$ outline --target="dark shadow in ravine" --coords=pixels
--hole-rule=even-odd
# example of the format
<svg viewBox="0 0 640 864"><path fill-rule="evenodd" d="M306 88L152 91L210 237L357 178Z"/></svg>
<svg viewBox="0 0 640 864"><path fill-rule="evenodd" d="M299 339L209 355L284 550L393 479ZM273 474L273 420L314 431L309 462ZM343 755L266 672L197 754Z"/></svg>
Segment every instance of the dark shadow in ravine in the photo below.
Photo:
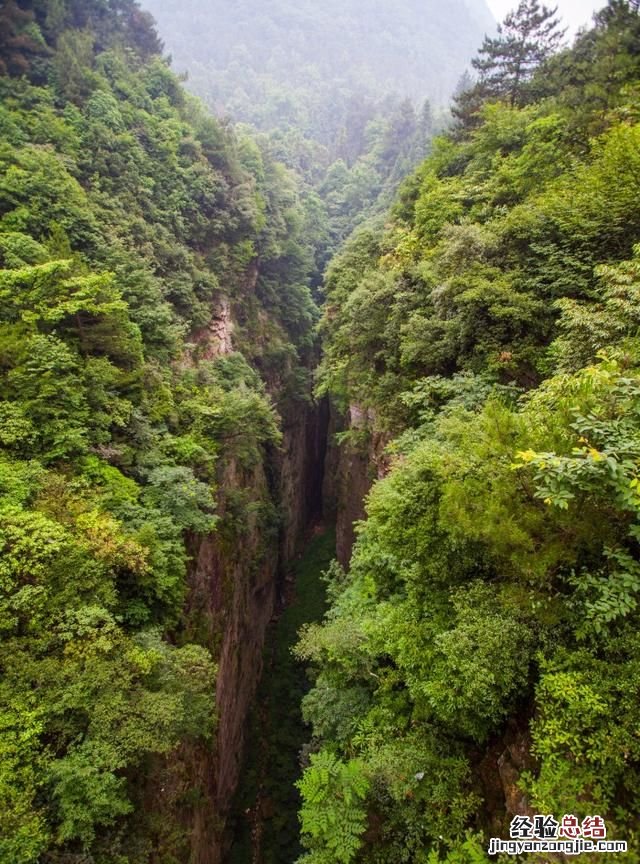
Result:
<svg viewBox="0 0 640 864"><path fill-rule="evenodd" d="M309 686L304 666L291 654L299 629L305 624L321 620L326 608L326 586L321 576L335 556L335 534L333 529L317 528L303 553L294 565L288 584L288 594L283 611L271 625L265 652L264 671L251 718L245 770L229 824L232 842L227 864L293 864L302 853L299 836L298 812L300 801L295 782L301 776L300 752L311 735L301 716L301 701Z"/></svg>

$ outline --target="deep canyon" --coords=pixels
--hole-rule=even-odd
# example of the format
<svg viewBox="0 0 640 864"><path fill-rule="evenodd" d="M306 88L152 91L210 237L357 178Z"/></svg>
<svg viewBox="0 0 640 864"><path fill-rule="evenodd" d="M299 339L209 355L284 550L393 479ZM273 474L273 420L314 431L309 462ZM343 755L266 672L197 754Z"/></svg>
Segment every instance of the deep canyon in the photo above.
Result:
<svg viewBox="0 0 640 864"><path fill-rule="evenodd" d="M569 46L557 13L537 0L521 0L497 30L484 0L329 0L149 1L161 28L138 0L8 0L0 5L0 864L489 864L487 841L541 821L590 836L605 831L639 860L637 789L640 784L640 1L609 0Z"/></svg>

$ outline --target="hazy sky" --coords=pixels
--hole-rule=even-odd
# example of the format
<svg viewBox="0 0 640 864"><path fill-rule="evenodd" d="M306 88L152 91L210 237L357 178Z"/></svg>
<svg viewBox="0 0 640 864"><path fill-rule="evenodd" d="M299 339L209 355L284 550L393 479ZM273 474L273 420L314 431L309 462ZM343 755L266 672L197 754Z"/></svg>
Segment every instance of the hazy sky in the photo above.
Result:
<svg viewBox="0 0 640 864"><path fill-rule="evenodd" d="M582 25L590 22L592 13L606 5L606 0L546 0L545 5L551 6L558 5L559 12L572 34ZM497 19L501 21L507 13L518 5L518 0L488 0L489 5Z"/></svg>

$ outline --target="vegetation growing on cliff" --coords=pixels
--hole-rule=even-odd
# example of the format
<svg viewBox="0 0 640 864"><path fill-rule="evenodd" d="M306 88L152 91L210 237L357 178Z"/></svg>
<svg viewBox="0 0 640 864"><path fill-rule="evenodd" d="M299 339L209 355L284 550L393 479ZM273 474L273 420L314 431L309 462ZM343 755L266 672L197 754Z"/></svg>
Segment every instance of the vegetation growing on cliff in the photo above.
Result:
<svg viewBox="0 0 640 864"><path fill-rule="evenodd" d="M148 7L157 17L176 69L188 72L187 87L200 96L215 114L251 126L273 155L296 172L303 182L304 195L315 215L316 283L320 284L325 265L354 228L374 213L381 214L389 207L400 182L425 158L435 128L440 128L442 110L482 35L495 27L485 0L450 0L446 5L434 0L403 0L392 5L374 0L316 3L309 0L244 0L234 3L188 0L180 5L164 0L147 0Z"/></svg>
<svg viewBox="0 0 640 864"><path fill-rule="evenodd" d="M276 502L255 500L254 489L237 490L247 501L220 526L216 510L218 469L233 460L241 477L280 439L279 418L255 366L282 396L301 398L306 388L302 365L316 315L307 284L313 253L303 238L307 217L288 171L264 155L254 141L231 134L186 94L159 54L160 44L148 15L132 0L60 0L54 3L22 1L3 4L0 13L0 266L0 704L0 861L6 864L46 861L147 862L156 841L144 812L145 778L158 759L184 743L210 740L215 723L213 643L185 632L186 539L221 527L233 536L253 509L272 532ZM246 353L219 354L212 328L227 298L236 322L234 345ZM154 853L185 855L179 840Z"/></svg>
<svg viewBox="0 0 640 864"><path fill-rule="evenodd" d="M296 654L312 668L313 686L302 705L314 736L300 790L305 864L482 863L488 832L506 836L510 816L525 805L540 813L605 816L610 834L630 842L630 861L640 856L636 794L639 777L640 419L640 14L637 0L611 0L572 48L559 50L554 15L535 0L524 0L498 36L484 41L476 83L458 96L455 125L403 185L388 219L359 229L328 269L320 330L325 343L318 388L361 421L341 436L342 446L366 448L368 434L390 440L388 475L374 486L348 573L334 563L328 574L329 610L322 624L303 628ZM170 72L152 21L134 0L7 0L0 13L0 864L183 864L189 857L188 819L206 792L200 777L171 774L170 763L211 749L219 622L189 606L189 555L202 536L218 533L224 554L254 574L263 562L245 550L249 523L260 555L274 559L281 523L276 477L283 417L305 411L318 314L310 293L332 250L387 197L407 168L424 155L431 120L407 103L347 92L330 124L316 106L307 126L299 92L282 93L258 68L248 91L224 96L267 134L255 136L211 118ZM274 855L296 855L290 820L266 844ZM231 64L219 86L235 88L238 69ZM287 639L302 605L280 621ZM274 713L276 732L288 739L288 724ZM282 679L269 688L280 709Z"/></svg>
<svg viewBox="0 0 640 864"><path fill-rule="evenodd" d="M295 784L300 774L300 755L306 744L309 730L302 718L301 701L309 686L305 666L292 652L302 625L321 620L326 608L326 587L320 575L329 565L335 554L335 534L329 530L316 532L310 539L303 555L293 565L286 589L285 606L272 623L265 653L265 669L250 720L250 735L245 771L231 821L235 839L229 854L229 864L243 864L257 857L265 864L281 864L288 861L295 861L302 851L298 821L300 797Z"/></svg>
<svg viewBox="0 0 640 864"><path fill-rule="evenodd" d="M522 796L534 813L604 815L610 835L630 842L629 861L637 858L638 721L639 465L640 132L637 99L640 82L640 21L637 4L611 0L588 32L530 76L516 99L493 78L494 91L434 147L434 153L404 185L386 227L359 232L329 269L322 328L326 342L320 384L343 405L356 404L391 438L392 470L371 492L348 575L336 567L332 574L333 605L323 624L306 629L297 650L314 668L315 688L304 701L317 749L300 785L304 798L301 819L308 850L303 862L471 862L487 860L482 836L507 836L514 798Z"/></svg>

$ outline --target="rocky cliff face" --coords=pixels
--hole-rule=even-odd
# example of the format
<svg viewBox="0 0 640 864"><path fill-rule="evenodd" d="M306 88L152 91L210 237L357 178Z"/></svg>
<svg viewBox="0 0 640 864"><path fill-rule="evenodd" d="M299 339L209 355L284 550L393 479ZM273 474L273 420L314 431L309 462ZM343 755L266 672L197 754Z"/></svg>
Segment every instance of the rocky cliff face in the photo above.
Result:
<svg viewBox="0 0 640 864"><path fill-rule="evenodd" d="M225 859L225 825L239 782L246 746L247 720L260 678L266 631L279 602L288 565L299 552L310 525L323 515L337 524L337 556L345 568L349 563L355 536L354 523L365 517L364 502L372 484L386 473L390 464L385 452L389 437L376 430L376 417L353 404L344 417L326 402L314 403L309 394L283 398L281 379L262 374L278 408L283 436L281 445L264 453L262 460L248 468L234 459L221 460L218 479L219 528L213 535L190 540L192 562L184 620L186 635L210 646L219 663L216 688L217 724L209 746L184 746L158 767L150 794L150 811L167 814L166 824L161 815L155 830L158 863L169 848L176 859L194 864L221 864ZM233 305L223 297L212 315L212 323L196 338L199 355L212 359L235 351ZM247 277L255 284L254 270Z"/></svg>
<svg viewBox="0 0 640 864"><path fill-rule="evenodd" d="M373 412L364 411L358 405L351 405L346 415L342 415L332 407L328 432L328 445L324 483L325 508L331 512L336 523L336 555L343 567L348 567L356 535L355 524L365 518L365 506L366 498L375 481L385 476L389 468L389 459L385 452L389 439L388 434L377 431Z"/></svg>
<svg viewBox="0 0 640 864"><path fill-rule="evenodd" d="M160 766L149 794L153 800L152 809L167 814L167 825L160 824L156 831L158 851L171 849L175 857L190 864L221 864L225 856L224 826L238 783L244 754L247 719L261 674L266 630L275 610L288 564L298 553L310 524L321 515L323 476L328 417L328 405L314 403L311 396L283 399L276 382L267 382L282 419L283 444L264 453L262 460L248 469L233 459L220 461L218 506L219 528L213 535L190 540L192 562L185 613L185 632L211 647L218 663L216 690L217 723L213 739L208 747L183 747ZM209 360L234 351L234 317L230 301L222 299L209 327L197 337L198 350ZM167 836L170 823L175 837ZM177 813L180 829L174 828Z"/></svg>
<svg viewBox="0 0 640 864"><path fill-rule="evenodd" d="M312 518L318 514L319 497L312 492L321 484L325 434L323 409L299 403L290 407L290 416L286 416L282 451L272 455L269 464L260 467L251 478L237 478L230 471L223 486L232 492L242 487L251 489L259 501L273 500L280 505L282 520L278 530L265 537L258 518L238 537L236 549L219 537L210 537L200 544L193 574L192 602L209 602L207 617L215 621L223 637L220 647L216 695L218 722L216 741L212 752L209 806L213 806L218 820L211 837L196 830L193 836L191 860L196 864L218 864L223 855L221 827L237 788L245 745L246 722L262 670L262 655L267 627L275 611L284 572L299 549Z"/></svg>

